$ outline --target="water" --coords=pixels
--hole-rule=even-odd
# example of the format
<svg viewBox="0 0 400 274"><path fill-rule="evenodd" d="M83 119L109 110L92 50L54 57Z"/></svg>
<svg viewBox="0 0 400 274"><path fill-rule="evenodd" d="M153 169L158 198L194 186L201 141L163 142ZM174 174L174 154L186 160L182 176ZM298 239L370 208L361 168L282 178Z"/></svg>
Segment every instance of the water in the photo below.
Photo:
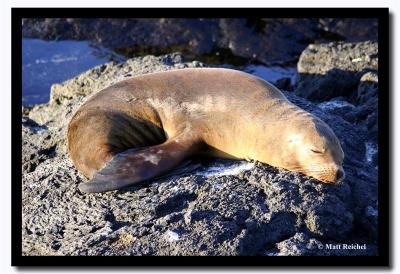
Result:
<svg viewBox="0 0 400 274"><path fill-rule="evenodd" d="M45 41L37 39L22 39L22 105L29 106L48 102L50 97L50 89L52 84L59 83L72 78L89 69L101 64L107 63L111 60L124 61L125 58L106 49L93 47L88 41ZM248 65L243 70L273 83L280 78L290 78L293 86L297 70L293 67L277 67L279 66L268 67L260 65Z"/></svg>
<svg viewBox="0 0 400 274"><path fill-rule="evenodd" d="M294 85L296 79L297 69L294 67L269 66L258 65L249 65L243 70L249 73L259 77L272 83L274 83L278 80L282 78L289 78L290 80L291 85Z"/></svg>
<svg viewBox="0 0 400 274"><path fill-rule="evenodd" d="M71 78L95 66L109 62L111 58L120 57L103 50L105 49L91 47L88 41L46 41L35 39L22 39L22 102L24 106L48 102L50 95L50 88L53 83L60 83Z"/></svg>

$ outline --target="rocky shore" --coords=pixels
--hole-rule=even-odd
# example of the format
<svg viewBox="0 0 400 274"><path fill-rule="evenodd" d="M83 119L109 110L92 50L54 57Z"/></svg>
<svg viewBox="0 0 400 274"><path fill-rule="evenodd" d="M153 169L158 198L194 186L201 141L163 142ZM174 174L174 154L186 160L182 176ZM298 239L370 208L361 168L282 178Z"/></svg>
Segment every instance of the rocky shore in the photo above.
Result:
<svg viewBox="0 0 400 274"><path fill-rule="evenodd" d="M23 157L22 196L23 212L22 219L23 255L261 255L265 256L294 255L377 255L378 224L377 197L377 107L378 97L377 54L378 50L376 42L346 43L341 42L308 46L301 54L298 64L298 76L295 86L284 92L289 100L324 120L338 136L346 156L344 163L346 178L341 186L326 185L299 174L261 164L217 159L204 162L195 159L185 166L164 177L121 190L99 194L82 194L76 186L86 180L74 167L68 156L66 146L66 126L73 113L89 95L125 78L157 71L207 66L199 61L185 62L181 54L177 53L158 57L148 56L130 59L122 64L110 63L92 69L63 83L52 86L50 103L22 110Z"/></svg>
<svg viewBox="0 0 400 274"><path fill-rule="evenodd" d="M269 64L296 62L302 51L311 43L325 43L331 41L341 41L352 42L378 39L378 22L374 19L340 18L156 18L126 18L122 19L108 18L24 18L23 23L23 37L28 38L34 38L54 40L90 40L94 44L113 49L119 53L129 57L141 55L154 54L158 55L175 51L184 52L185 57L189 57L209 63L212 62L236 64L251 60Z"/></svg>

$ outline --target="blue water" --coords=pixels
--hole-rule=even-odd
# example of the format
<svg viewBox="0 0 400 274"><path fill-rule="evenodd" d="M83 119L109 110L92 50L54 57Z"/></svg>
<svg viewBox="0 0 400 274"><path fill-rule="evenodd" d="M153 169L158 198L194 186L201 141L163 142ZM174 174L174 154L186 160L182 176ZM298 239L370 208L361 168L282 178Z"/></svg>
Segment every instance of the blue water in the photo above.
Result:
<svg viewBox="0 0 400 274"><path fill-rule="evenodd" d="M95 66L109 62L111 59L121 61L126 59L103 48L97 48L90 46L89 42L85 41L46 41L35 39L22 39L22 105L29 106L48 102L50 97L50 89L52 84L57 83L61 83L66 80L70 79ZM243 70L273 83L277 80L281 78L287 77L291 79L292 84L294 84L296 69L291 67L268 67L260 65L248 65Z"/></svg>
<svg viewBox="0 0 400 274"><path fill-rule="evenodd" d="M278 80L282 78L289 78L292 85L296 84L295 83L297 71L296 67L289 67L273 66L253 65L249 65L243 70L249 73L259 77L272 83L274 83Z"/></svg>
<svg viewBox="0 0 400 274"><path fill-rule="evenodd" d="M91 47L87 41L44 41L36 39L22 39L22 102L24 106L48 102L50 95L50 86L55 83L60 83L73 77L95 66L106 63L110 61L110 56L102 49Z"/></svg>

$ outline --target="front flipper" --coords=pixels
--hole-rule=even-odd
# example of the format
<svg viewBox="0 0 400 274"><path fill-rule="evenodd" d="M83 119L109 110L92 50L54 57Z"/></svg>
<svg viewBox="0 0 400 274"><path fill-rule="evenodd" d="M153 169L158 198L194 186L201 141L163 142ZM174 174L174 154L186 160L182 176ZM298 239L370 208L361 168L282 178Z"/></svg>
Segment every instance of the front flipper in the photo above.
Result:
<svg viewBox="0 0 400 274"><path fill-rule="evenodd" d="M108 162L104 168L94 173L93 178L87 182L79 185L79 189L83 192L91 193L94 192L102 192L116 190L133 184L139 182L156 177L175 167L180 163L188 156L200 148L200 143L198 139L181 137L170 140L160 145L135 149L130 149L116 155Z"/></svg>

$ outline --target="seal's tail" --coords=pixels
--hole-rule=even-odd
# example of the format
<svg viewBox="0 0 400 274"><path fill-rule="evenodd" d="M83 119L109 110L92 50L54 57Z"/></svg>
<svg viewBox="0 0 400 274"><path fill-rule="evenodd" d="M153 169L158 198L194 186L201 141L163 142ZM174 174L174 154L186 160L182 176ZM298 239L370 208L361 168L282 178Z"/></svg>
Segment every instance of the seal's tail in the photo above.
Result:
<svg viewBox="0 0 400 274"><path fill-rule="evenodd" d="M88 193L109 191L118 189L149 179L159 176L175 167L181 162L197 148L195 140L184 138L175 138L160 145L135 149L130 149L116 155L108 162L104 168L94 173L92 179L85 183L79 185L80 191Z"/></svg>

